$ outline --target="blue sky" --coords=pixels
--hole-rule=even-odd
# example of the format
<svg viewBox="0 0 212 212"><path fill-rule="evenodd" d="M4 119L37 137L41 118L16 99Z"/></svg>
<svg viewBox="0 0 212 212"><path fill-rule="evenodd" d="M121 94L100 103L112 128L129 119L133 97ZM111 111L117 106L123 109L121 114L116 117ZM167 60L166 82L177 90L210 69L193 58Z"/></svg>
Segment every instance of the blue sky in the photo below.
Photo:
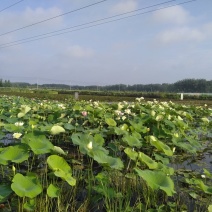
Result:
<svg viewBox="0 0 212 212"><path fill-rule="evenodd" d="M165 0L108 0L79 11L62 16L40 24L0 36L0 78L9 80L43 84L44 83L61 83L73 85L93 85L130 84L171 83L188 78L212 80L212 15L211 11L212 5L212 0L197 0L188 4L184 4L118 21L49 38L4 48L6 43L15 44L11 42L85 23L165 2ZM0 13L0 35L8 32L85 6L101 0L25 0ZM18 0L0 0L0 11L8 6L18 2ZM176 0L164 6L181 3L187 0ZM143 10L139 12L146 12L150 10ZM160 8L156 6L151 9Z"/></svg>

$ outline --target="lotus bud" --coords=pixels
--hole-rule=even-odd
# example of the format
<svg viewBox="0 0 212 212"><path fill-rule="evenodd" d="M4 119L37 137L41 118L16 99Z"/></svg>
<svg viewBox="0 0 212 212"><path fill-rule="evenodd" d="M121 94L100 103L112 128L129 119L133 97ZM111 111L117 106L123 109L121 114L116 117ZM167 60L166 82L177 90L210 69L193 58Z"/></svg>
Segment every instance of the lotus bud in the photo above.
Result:
<svg viewBox="0 0 212 212"><path fill-rule="evenodd" d="M82 111L82 114L84 117L87 116L87 111Z"/></svg>
<svg viewBox="0 0 212 212"><path fill-rule="evenodd" d="M161 121L163 119L163 115L159 115L156 117L156 121Z"/></svg>
<svg viewBox="0 0 212 212"><path fill-rule="evenodd" d="M87 146L87 148L91 150L93 148L92 143L92 141L90 141Z"/></svg>
<svg viewBox="0 0 212 212"><path fill-rule="evenodd" d="M174 135L173 133L174 137L178 138L179 137L178 133L174 133Z"/></svg>
<svg viewBox="0 0 212 212"><path fill-rule="evenodd" d="M16 169L14 165L12 166L12 170L15 176Z"/></svg>
<svg viewBox="0 0 212 212"><path fill-rule="evenodd" d="M155 116L156 112L152 110L151 112L151 116Z"/></svg>

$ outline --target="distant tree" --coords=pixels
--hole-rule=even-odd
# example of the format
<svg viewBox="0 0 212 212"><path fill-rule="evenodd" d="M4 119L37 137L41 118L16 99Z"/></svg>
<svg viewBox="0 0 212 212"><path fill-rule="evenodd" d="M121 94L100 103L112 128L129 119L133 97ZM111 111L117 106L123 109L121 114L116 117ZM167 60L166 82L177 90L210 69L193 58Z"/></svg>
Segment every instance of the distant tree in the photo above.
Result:
<svg viewBox="0 0 212 212"><path fill-rule="evenodd" d="M3 84L4 87L11 87L11 82L9 80L5 80Z"/></svg>

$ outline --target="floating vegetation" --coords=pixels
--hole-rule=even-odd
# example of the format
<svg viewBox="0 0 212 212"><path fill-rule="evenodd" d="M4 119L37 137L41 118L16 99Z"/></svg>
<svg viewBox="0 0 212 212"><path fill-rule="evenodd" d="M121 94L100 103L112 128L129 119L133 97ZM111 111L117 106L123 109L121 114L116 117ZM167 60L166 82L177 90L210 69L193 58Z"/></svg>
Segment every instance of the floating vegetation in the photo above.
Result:
<svg viewBox="0 0 212 212"><path fill-rule="evenodd" d="M108 211L113 212L156 211L211 211L212 205L212 160L211 156L212 148L212 109L206 105L200 106L177 104L171 102L146 101L142 98L136 98L135 102L103 103L96 101L76 101L68 100L63 102L3 96L0 99L0 211L42 211L46 212L55 211L63 212L68 211Z"/></svg>

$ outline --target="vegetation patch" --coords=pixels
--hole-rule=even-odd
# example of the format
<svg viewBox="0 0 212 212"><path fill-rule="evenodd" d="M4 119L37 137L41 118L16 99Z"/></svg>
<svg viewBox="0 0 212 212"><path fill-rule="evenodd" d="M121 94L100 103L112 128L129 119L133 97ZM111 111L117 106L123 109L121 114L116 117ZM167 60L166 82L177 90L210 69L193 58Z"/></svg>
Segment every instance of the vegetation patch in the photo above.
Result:
<svg viewBox="0 0 212 212"><path fill-rule="evenodd" d="M1 96L0 101L0 205L2 211L74 211L123 211L127 212L146 211L210 211L212 206L212 170L211 166L212 140L212 109L207 105L200 106L179 104L168 101L147 101L142 96L131 102L104 103L97 101L76 101L69 99L62 101L9 96Z"/></svg>

